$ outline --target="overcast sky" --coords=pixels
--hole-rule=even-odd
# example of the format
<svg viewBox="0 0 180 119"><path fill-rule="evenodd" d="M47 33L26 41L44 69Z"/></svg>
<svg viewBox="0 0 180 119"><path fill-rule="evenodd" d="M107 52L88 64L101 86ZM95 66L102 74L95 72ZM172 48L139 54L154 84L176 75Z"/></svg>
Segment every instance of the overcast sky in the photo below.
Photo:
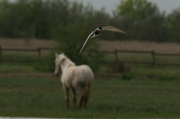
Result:
<svg viewBox="0 0 180 119"><path fill-rule="evenodd" d="M121 0L69 0L72 1L79 1L79 2L81 1L85 4L83 5L87 5L87 3L91 3L94 8L95 9L99 10L103 7L105 7L106 12L110 13L111 15L112 11L113 10L117 7L115 6L119 4ZM172 12L172 10L177 8L180 7L180 0L147 0L152 2L155 3L156 3L160 10L160 11L164 11L168 14Z"/></svg>

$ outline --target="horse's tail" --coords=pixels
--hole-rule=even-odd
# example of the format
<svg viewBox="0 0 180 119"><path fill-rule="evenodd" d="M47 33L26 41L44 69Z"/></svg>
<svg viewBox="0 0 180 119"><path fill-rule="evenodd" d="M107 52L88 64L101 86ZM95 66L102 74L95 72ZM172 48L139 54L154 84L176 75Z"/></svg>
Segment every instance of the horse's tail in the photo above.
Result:
<svg viewBox="0 0 180 119"><path fill-rule="evenodd" d="M84 86L82 93L82 95L81 96L84 101L84 102L81 103L85 103L83 104L85 108L86 108L86 107L90 93L91 82L88 81Z"/></svg>
<svg viewBox="0 0 180 119"><path fill-rule="evenodd" d="M84 87L83 90L83 95L89 97L91 85L91 81L88 80L87 79Z"/></svg>
<svg viewBox="0 0 180 119"><path fill-rule="evenodd" d="M87 75L84 87L82 93L82 98L83 96L85 100L84 104L85 102L85 107L88 100L90 93L91 83L94 77L94 74L92 72L88 75Z"/></svg>

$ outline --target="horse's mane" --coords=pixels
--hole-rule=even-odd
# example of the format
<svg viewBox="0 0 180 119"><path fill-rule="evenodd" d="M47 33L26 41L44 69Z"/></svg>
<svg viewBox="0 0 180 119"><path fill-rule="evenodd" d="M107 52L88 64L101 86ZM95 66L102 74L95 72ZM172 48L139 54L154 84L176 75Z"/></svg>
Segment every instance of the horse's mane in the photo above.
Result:
<svg viewBox="0 0 180 119"><path fill-rule="evenodd" d="M75 63L69 59L66 55L63 54L63 60L62 64L64 68L66 68L70 66L75 66Z"/></svg>

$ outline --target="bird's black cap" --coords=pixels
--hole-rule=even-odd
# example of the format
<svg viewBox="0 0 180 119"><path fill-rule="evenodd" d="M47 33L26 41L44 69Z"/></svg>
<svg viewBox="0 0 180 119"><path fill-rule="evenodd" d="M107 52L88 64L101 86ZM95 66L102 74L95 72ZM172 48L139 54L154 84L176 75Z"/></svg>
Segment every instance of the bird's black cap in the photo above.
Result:
<svg viewBox="0 0 180 119"><path fill-rule="evenodd" d="M103 27L99 27L100 31L102 28Z"/></svg>

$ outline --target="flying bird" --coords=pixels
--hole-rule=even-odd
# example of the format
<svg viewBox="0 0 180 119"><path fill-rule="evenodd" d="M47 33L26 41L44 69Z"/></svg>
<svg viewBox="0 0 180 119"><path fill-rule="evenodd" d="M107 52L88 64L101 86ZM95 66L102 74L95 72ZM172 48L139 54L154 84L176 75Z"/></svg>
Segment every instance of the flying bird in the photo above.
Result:
<svg viewBox="0 0 180 119"><path fill-rule="evenodd" d="M108 26L104 27L100 27L96 28L93 32L92 31L86 40L83 46L80 51L79 56L82 51L85 45L90 37L92 38L97 36L101 34L102 30L107 30L115 32L117 32L121 33L126 34L125 32L117 28L110 26Z"/></svg>

